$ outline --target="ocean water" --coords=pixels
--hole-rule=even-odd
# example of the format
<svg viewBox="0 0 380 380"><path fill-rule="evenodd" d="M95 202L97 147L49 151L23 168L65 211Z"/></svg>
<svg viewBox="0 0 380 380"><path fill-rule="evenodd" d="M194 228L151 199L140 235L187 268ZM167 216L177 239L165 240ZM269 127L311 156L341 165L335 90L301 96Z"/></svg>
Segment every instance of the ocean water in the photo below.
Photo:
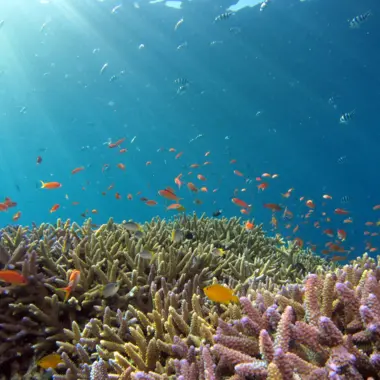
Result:
<svg viewBox="0 0 380 380"><path fill-rule="evenodd" d="M263 223L268 234L302 238L306 245L316 245L316 254L320 253L328 242L335 242L337 229L344 229L348 237L341 245L353 258L379 245L378 229L379 212L372 209L380 203L379 182L379 149L380 52L378 48L380 4L374 0L314 0L301 2L296 0L271 0L261 12L260 5L238 8L228 19L214 22L215 17L225 12L235 2L199 0L176 2L69 0L14 1L1 2L0 57L0 152L1 198L10 197L17 205L0 214L0 222L3 227L9 224L53 223L60 218L79 222L90 216L95 224L102 224L112 217L117 221L128 220L143 222L157 216L169 219L178 213L165 210L170 203L157 193L169 186L175 190L188 214L194 212L210 216L220 208L224 217L242 216L242 222L254 219L255 223ZM293 220L284 220L282 211L277 213L278 229L270 225L272 212L262 206L266 203L278 203L293 213ZM350 29L348 20L369 10L374 13L358 29ZM252 205L250 215L243 215L231 200L234 196ZM40 181L60 181L62 188L50 190L40 189ZM186 186L188 182L207 187L208 192L191 193ZM339 123L340 116L354 109L355 113L348 124ZM188 80L185 91L178 93L177 78ZM173 181L181 172L185 183L179 191ZM314 212L307 218L306 199L315 202ZM109 148L108 143L125 138L120 148ZM350 215L334 215L335 208L345 208ZM157 206L146 206L141 197L157 201ZM269 188L259 192L256 185L267 181ZM278 174L278 178L258 178L264 173ZM334 230L334 239L322 232L327 229ZM280 195L294 187L289 199ZM86 169L73 175L70 171L82 166ZM197 174L205 175L207 182L198 181ZM55 212L49 212L55 203L61 207ZM16 211L21 211L20 219L13 221ZM243 172L243 178L234 174L234 169ZM125 164L125 171L117 167L118 163ZM199 168L191 169L190 164L201 164ZM332 199L322 199L323 194L331 195ZM343 223L349 217L353 223ZM183 23L174 28L182 17ZM299 231L291 232L299 224Z"/></svg>

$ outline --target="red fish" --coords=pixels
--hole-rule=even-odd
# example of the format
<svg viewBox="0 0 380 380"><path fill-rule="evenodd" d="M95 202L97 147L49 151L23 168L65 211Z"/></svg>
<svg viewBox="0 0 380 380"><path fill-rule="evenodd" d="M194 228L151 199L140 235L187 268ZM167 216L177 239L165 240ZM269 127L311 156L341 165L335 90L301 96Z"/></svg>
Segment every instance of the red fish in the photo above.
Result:
<svg viewBox="0 0 380 380"><path fill-rule="evenodd" d="M261 191L259 190L263 191L268 187L268 183L264 182L260 183L262 184L257 185L258 190Z"/></svg>
<svg viewBox="0 0 380 380"><path fill-rule="evenodd" d="M338 229L337 233L338 237L342 242L346 240L346 236L347 236L346 232L342 229Z"/></svg>
<svg viewBox="0 0 380 380"><path fill-rule="evenodd" d="M1 270L0 273L0 280L4 281L5 282L10 283L13 285L24 285L28 282L27 281L24 276L20 273L16 271L12 270Z"/></svg>
<svg viewBox="0 0 380 380"><path fill-rule="evenodd" d="M344 215L350 214L349 213L349 211L345 210L346 209L336 208L334 211L335 214Z"/></svg>
<svg viewBox="0 0 380 380"><path fill-rule="evenodd" d="M114 143L111 143L111 141L108 145L108 147L111 148L119 147L125 140L125 138L122 138L118 140Z"/></svg>
<svg viewBox="0 0 380 380"><path fill-rule="evenodd" d="M79 172L84 170L85 169L82 165L81 167L76 167L78 168L73 169L71 173L74 174L78 173Z"/></svg>
<svg viewBox="0 0 380 380"><path fill-rule="evenodd" d="M271 209L273 211L282 211L283 209L280 205L272 203L267 203L263 205L265 206L263 207Z"/></svg>
<svg viewBox="0 0 380 380"><path fill-rule="evenodd" d="M50 210L50 213L54 213L53 212L57 211L60 206L59 204L54 204Z"/></svg>
<svg viewBox="0 0 380 380"><path fill-rule="evenodd" d="M244 209L249 209L250 207L251 206L247 204L247 203L242 200L238 198L232 198L231 201L236 205Z"/></svg>
<svg viewBox="0 0 380 380"><path fill-rule="evenodd" d="M171 188L167 187L167 188L163 190L159 190L158 193L161 196L165 198L170 200L174 200L177 201L181 199L181 198L178 197Z"/></svg>

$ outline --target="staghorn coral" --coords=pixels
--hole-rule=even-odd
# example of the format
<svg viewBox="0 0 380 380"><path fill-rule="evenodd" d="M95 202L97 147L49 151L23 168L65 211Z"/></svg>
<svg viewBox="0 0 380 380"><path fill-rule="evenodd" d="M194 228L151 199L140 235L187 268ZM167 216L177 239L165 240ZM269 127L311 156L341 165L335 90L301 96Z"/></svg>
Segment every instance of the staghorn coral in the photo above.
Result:
<svg viewBox="0 0 380 380"><path fill-rule="evenodd" d="M105 309L103 321L97 321L98 338L95 334L82 333L89 339L94 339L93 348L87 347L94 359L99 357L106 363L109 379L180 379L184 380L201 379L260 379L379 379L379 345L380 299L375 295L379 293L380 270L374 260L364 257L365 261L339 268L333 273L310 275L305 279L304 285L285 286L266 296L262 296L263 289L250 287L240 299L240 305L214 305L195 291L189 304L185 288L180 294L170 290L165 297L163 290L168 284L162 285L161 289L156 291L157 284L153 281L151 289L155 297L152 313L142 316L131 306L124 317L130 321L129 328L121 329L121 310L114 314L110 309ZM78 352L71 351L72 359L77 362L74 377L88 379L83 370L84 363L79 357ZM67 374L61 377L56 376L56 380L73 378ZM322 310L327 310L331 316L323 315ZM345 281L349 275L353 283ZM194 282L189 282L189 287L194 288ZM121 330L128 333L122 337Z"/></svg>
<svg viewBox="0 0 380 380"><path fill-rule="evenodd" d="M277 378L297 368L324 376L340 360L353 368L351 355L355 355L364 366L369 363L371 370L379 367L378 348L362 354L362 346L373 345L378 333L375 321L379 290L376 263L365 257L357 261L356 266L324 275L329 267L325 261L302 251L293 245L277 247L277 241L266 237L259 226L252 232L246 232L237 219L223 220L194 217L170 222L157 219L144 225L144 236L138 237L126 230L124 224L108 223L93 231L90 219L82 226L58 221L56 226L47 225L5 230L0 243L0 262L3 267L21 269L29 282L26 287L10 287L0 297L0 308L4 311L0 326L0 333L3 339L0 348L10 353L2 357L1 372L10 377L14 373L27 373L38 378L33 358L58 350L64 363L55 373L54 379L169 379L216 379L230 375L235 379L242 379L254 369L258 377ZM213 281L228 283L242 296L240 305L216 305L206 299L201 289ZM55 288L66 286L71 269L81 270L81 281L67 302ZM196 237L179 243L171 243L170 233L173 228L180 228ZM118 281L121 288L115 296L104 299L101 286ZM344 283L349 278L360 294L355 302L349 301L351 287ZM308 271L317 273L315 282L301 286L302 280ZM334 334L342 349L329 349L326 340ZM155 252L151 260L143 260L139 254L145 246ZM214 247L223 247L226 251L225 257L217 257L211 253ZM368 280L362 277L365 271L372 273ZM316 290L323 293L315 299ZM322 319L325 315L332 324ZM299 281L298 285L286 284Z"/></svg>
<svg viewBox="0 0 380 380"><path fill-rule="evenodd" d="M0 372L8 375L29 371L34 359L57 349L56 343L70 354L79 342L81 333L91 320L114 319L119 309L128 321L119 328L128 330L128 324L135 319L146 328L164 330L173 338L176 333L171 326L171 322L176 323L183 333L188 333L195 341L202 334L209 337L213 335L202 321L201 307L191 297L214 278L238 287L262 284L271 289L277 284L287 283L289 275L301 278L309 270L327 264L318 258L311 260L306 259L307 254L299 254L294 262L304 262L309 264L295 269L281 266L282 255L287 250L277 251L275 240L265 236L260 226L249 232L245 231L239 219L222 220L194 217L184 218L169 222L158 218L144 225L144 234L141 238L126 230L124 223L116 224L111 220L95 230L89 218L82 227L75 223L57 221L56 225L44 224L30 227L10 226L1 231L0 248L0 269L19 269L28 280L27 286L2 288L0 299ZM63 292L56 291L57 287L66 287L72 269L81 270L81 281L67 302L63 303ZM102 288L105 284L118 281L121 285L117 295L106 300L102 296ZM195 237L176 244L171 243L170 234L173 228L179 228ZM142 259L138 254L146 245L153 250L154 256L151 261ZM216 257L210 253L215 247L223 247L226 251L226 257ZM146 315L153 312L154 327L149 326L152 322ZM188 303L180 302L179 294L183 294ZM159 319L157 313L165 312L166 319ZM192 307L198 308L196 316L192 314ZM190 317L185 324L183 314ZM134 348L128 347L132 355ZM182 311L177 310L181 303ZM152 342L150 350L155 349Z"/></svg>

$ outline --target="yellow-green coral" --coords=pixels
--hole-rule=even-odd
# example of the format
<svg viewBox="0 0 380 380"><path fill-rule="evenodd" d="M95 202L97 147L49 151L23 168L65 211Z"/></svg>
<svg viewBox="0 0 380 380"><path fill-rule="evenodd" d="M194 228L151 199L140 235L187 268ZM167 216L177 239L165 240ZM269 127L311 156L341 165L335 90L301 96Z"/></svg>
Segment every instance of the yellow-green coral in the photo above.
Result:
<svg viewBox="0 0 380 380"><path fill-rule="evenodd" d="M260 296L265 307L269 307L275 302L279 302L282 311L289 307L293 308L299 320L309 310L304 308L301 291L297 288L288 287L286 292L275 294L280 285L297 282L301 284L307 272L320 272L321 266L327 271L330 265L325 261L292 245L279 247L276 240L266 237L260 226L251 231L246 231L237 218L220 220L194 216L190 218L172 221L156 219L144 225L142 238L128 231L123 224L116 224L111 220L94 231L90 219L82 226L59 221L54 225L42 225L29 230L25 228L10 229L2 236L0 244L0 263L5 266L12 263L28 277L29 285L23 288L12 288L8 293L0 295L0 307L4 312L0 319L2 326L0 334L7 342L0 345L0 352L9 353L1 356L0 366L5 366L8 374L35 371L34 359L58 349L65 363L63 369L57 369L56 379L88 378L93 361L103 360L99 366L114 376L132 377L135 371L151 372L150 376L174 376L178 371L177 360L190 350L197 359L202 351L205 360L211 358L205 345L215 345L215 336L222 320L229 322L245 318L240 305L216 305L205 298L201 289L213 280L228 284L240 295L247 295L255 299ZM71 269L80 269L82 279L67 302L63 302L63 295L54 288L66 286ZM102 298L102 286L115 281L121 283L117 295L106 299ZM174 227L192 234L194 238L185 240L180 244L172 242L170 236ZM324 296L322 309L329 313L340 307L336 300ZM139 254L145 246L154 252L151 260L142 259ZM24 342L22 368L15 352L20 346L21 338ZM212 255L213 247L224 247L225 257ZM258 339L249 338L250 342L243 339L245 346L258 348ZM328 292L332 285L325 282L323 292ZM355 270L345 275L355 279L357 274ZM363 261L368 267L368 258ZM278 344L286 348L286 343Z"/></svg>

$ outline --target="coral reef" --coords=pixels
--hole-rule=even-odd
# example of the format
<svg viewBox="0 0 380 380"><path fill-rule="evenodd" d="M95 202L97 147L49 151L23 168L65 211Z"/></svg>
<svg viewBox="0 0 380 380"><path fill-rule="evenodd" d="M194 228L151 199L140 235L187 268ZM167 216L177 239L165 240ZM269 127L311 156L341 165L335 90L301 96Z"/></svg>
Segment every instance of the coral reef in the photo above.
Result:
<svg viewBox="0 0 380 380"><path fill-rule="evenodd" d="M19 269L28 280L27 286L6 286L0 295L0 372L5 380L20 373L25 378L41 378L43 370L36 366L37 359L53 352L60 353L63 362L54 371L54 379L196 379L249 378L288 379L369 378L378 378L380 369L379 349L380 295L378 263L365 256L351 265L341 268L297 247L265 236L260 226L247 232L238 219L220 219L199 218L195 216L171 221L155 219L143 226L143 233L131 231L126 223L116 224L112 220L96 229L88 219L83 226L60 221L54 226L10 227L2 231L0 245L0 269ZM240 297L240 304L219 305L208 300L201 289L212 283L222 283L231 287ZM64 294L56 289L66 286L73 269L81 271L80 282L65 303ZM116 294L106 298L103 294L104 285L117 282L121 286ZM173 229L183 230L183 241L173 242L170 235ZM214 253L215 248L223 248L224 255ZM152 257L146 258L142 251L151 251Z"/></svg>

